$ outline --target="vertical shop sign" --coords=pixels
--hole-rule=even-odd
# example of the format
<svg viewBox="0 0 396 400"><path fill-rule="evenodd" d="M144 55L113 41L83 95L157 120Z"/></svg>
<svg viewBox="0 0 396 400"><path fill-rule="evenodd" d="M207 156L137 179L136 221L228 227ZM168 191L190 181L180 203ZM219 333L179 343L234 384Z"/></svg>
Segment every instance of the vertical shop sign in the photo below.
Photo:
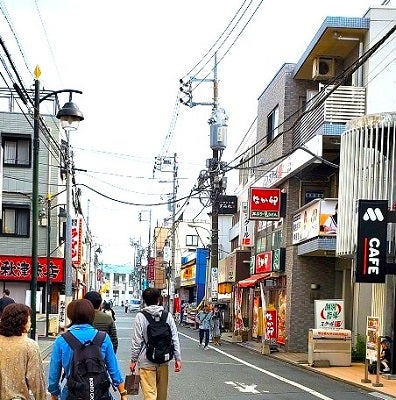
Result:
<svg viewBox="0 0 396 400"><path fill-rule="evenodd" d="M386 251L388 204L387 200L358 200L358 223L357 246L355 268L355 282L380 283L385 283L386 267Z"/></svg>
<svg viewBox="0 0 396 400"><path fill-rule="evenodd" d="M65 328L66 322L66 310L65 295L59 295L58 312L59 327L61 328Z"/></svg>
<svg viewBox="0 0 396 400"><path fill-rule="evenodd" d="M82 246L82 218L80 217L76 219L72 219L72 230L71 237L72 259L72 263L75 265L80 266L81 262Z"/></svg>
<svg viewBox="0 0 396 400"><path fill-rule="evenodd" d="M259 323L259 319L258 321L259 315L259 297L254 297L253 300L253 310L252 329L252 336L253 338L257 338L258 337Z"/></svg>
<svg viewBox="0 0 396 400"><path fill-rule="evenodd" d="M154 281L155 279L155 259L152 257L150 257L148 261L148 280L150 281Z"/></svg>
<svg viewBox="0 0 396 400"><path fill-rule="evenodd" d="M211 298L213 302L217 301L218 299L218 268L214 267L215 268L211 268Z"/></svg>
<svg viewBox="0 0 396 400"><path fill-rule="evenodd" d="M278 332L277 323L277 313L276 309L268 309L264 312L266 313L265 322L266 320L265 331L266 331L265 335L270 344L275 344L277 339Z"/></svg>

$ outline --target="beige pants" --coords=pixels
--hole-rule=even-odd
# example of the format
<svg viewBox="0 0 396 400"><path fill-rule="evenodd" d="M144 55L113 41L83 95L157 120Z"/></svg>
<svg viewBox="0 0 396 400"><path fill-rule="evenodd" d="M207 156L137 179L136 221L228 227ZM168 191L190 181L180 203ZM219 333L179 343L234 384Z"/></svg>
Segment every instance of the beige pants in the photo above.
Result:
<svg viewBox="0 0 396 400"><path fill-rule="evenodd" d="M163 364L156 367L139 368L140 380L140 384L142 389L143 395L144 400L167 400L168 380L168 364Z"/></svg>

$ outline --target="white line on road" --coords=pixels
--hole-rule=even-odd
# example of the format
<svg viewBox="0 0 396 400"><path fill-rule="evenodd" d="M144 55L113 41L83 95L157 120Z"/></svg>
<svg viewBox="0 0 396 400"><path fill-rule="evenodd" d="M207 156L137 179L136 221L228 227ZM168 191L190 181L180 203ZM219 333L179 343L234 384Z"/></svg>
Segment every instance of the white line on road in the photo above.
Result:
<svg viewBox="0 0 396 400"><path fill-rule="evenodd" d="M210 346L210 348L225 356L234 360L251 368L261 372L267 375L280 381L295 387L316 397L323 400L334 400L334 399L324 395L314 390L296 382L290 380L281 376L259 367L253 364L247 362L223 351L217 348ZM193 341L198 342L198 340L191 337L179 331L179 335L181 335Z"/></svg>

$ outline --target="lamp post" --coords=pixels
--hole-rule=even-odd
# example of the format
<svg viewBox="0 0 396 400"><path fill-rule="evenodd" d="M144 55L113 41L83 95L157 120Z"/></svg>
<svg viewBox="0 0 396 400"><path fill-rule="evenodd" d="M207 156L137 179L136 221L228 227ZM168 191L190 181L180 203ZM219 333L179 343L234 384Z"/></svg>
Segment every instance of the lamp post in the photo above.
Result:
<svg viewBox="0 0 396 400"><path fill-rule="evenodd" d="M30 288L31 292L31 299L30 303L32 311L31 322L31 337L36 340L36 326L37 286L38 264L38 234L39 212L39 141L40 119L40 106L41 102L60 93L69 92L69 102L57 113L57 118L61 120L62 127L67 131L71 129L77 129L79 122L85 118L75 104L71 102L72 92L82 94L80 90L66 89L57 91L53 91L40 98L40 83L39 78L41 74L40 68L37 65L34 72L35 76L34 95L34 114L33 137L33 166L32 189L32 248L31 252L32 276ZM69 242L65 244L65 254L71 253L71 231L69 234ZM66 287L67 285L67 280L71 275L67 273L71 265L71 261L69 267L66 262ZM69 180L69 162L67 162L67 183ZM68 211L70 211L70 195L67 197ZM70 212L68 212L68 219L70 219ZM70 194L70 189L65 191ZM67 292L66 294L66 305L67 303ZM66 228L71 228L71 224ZM68 236L66 231L66 237Z"/></svg>

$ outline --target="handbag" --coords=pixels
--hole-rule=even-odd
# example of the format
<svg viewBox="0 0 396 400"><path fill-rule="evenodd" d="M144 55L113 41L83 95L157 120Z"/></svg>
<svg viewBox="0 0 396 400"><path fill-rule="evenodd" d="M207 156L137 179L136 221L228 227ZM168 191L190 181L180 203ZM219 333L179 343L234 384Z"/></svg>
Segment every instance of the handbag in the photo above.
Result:
<svg viewBox="0 0 396 400"><path fill-rule="evenodd" d="M126 375L125 378L124 386L127 391L127 395L138 395L139 393L139 389L140 375L132 373L133 374Z"/></svg>

